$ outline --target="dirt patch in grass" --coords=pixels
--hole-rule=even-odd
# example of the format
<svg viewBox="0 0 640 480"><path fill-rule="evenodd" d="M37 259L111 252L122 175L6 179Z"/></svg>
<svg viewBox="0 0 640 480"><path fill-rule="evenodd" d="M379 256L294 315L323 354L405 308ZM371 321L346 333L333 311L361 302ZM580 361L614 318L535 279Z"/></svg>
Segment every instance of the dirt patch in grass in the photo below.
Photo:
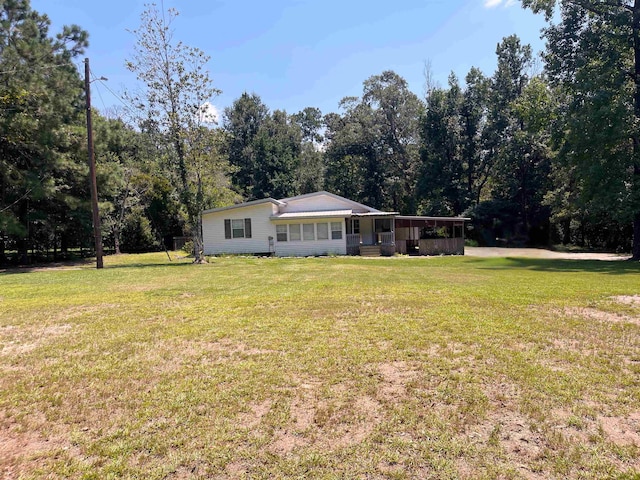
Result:
<svg viewBox="0 0 640 480"><path fill-rule="evenodd" d="M382 378L378 393L381 398L388 401L400 401L407 396L407 385L411 384L418 376L418 370L407 362L400 361L396 362L379 364L378 371Z"/></svg>
<svg viewBox="0 0 640 480"><path fill-rule="evenodd" d="M620 314L612 312L609 312L593 308L576 308L568 308L564 310L567 315L582 317L582 318L591 319L603 322L618 323L631 323L636 325L640 325L640 318L633 316Z"/></svg>
<svg viewBox="0 0 640 480"><path fill-rule="evenodd" d="M237 422L240 427L250 429L257 427L261 423L262 419L270 410L273 404L272 400L268 399L262 402L249 405L249 411L239 415Z"/></svg>
<svg viewBox="0 0 640 480"><path fill-rule="evenodd" d="M327 391L312 382L304 384L299 390L300 394L291 400L289 407L289 423L281 426L274 433L272 441L266 449L273 454L285 456L300 448L310 447L328 450L347 447L359 444L372 434L383 419L383 408L379 401L372 397L365 395L353 398L350 394L352 386L341 384L334 385Z"/></svg>
<svg viewBox="0 0 640 480"><path fill-rule="evenodd" d="M42 439L37 435L31 432L25 432L21 433L13 432L3 428L0 432L0 477L8 479L18 478L23 474L33 469L33 463L28 459L37 454L55 449L56 446Z"/></svg>
<svg viewBox="0 0 640 480"><path fill-rule="evenodd" d="M617 296L611 297L614 301L628 305L633 305L640 306L640 295L624 295L620 296Z"/></svg>
<svg viewBox="0 0 640 480"><path fill-rule="evenodd" d="M598 417L598 421L607 437L610 441L620 446L633 445L640 447L640 412L634 412L627 416L623 417Z"/></svg>
<svg viewBox="0 0 640 480"><path fill-rule="evenodd" d="M44 327L37 329L33 327L28 328L10 325L0 328L0 341L3 344L0 350L0 356L13 356L28 353L43 345L57 337L70 334L73 330L73 326L68 324L54 325Z"/></svg>

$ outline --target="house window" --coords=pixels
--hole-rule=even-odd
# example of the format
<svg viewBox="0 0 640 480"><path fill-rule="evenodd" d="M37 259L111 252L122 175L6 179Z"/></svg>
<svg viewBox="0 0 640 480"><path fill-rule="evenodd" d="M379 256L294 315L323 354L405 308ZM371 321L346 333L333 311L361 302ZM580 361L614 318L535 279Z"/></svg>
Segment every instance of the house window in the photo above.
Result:
<svg viewBox="0 0 640 480"><path fill-rule="evenodd" d="M313 224L303 224L303 240L306 241L314 241L315 239L315 228L314 230L315 225Z"/></svg>
<svg viewBox="0 0 640 480"><path fill-rule="evenodd" d="M278 242L286 242L288 239L287 229L287 225L276 225L276 229L277 239Z"/></svg>
<svg viewBox="0 0 640 480"><path fill-rule="evenodd" d="M331 238L334 240L342 239L342 223L340 222L331 222Z"/></svg>
<svg viewBox="0 0 640 480"><path fill-rule="evenodd" d="M386 219L376 219L375 222L375 231L376 233L380 233L391 232L391 223L392 219L388 218L384 218Z"/></svg>
<svg viewBox="0 0 640 480"><path fill-rule="evenodd" d="M300 241L301 239L301 235L300 224L292 224L290 225L289 226L289 230L290 240L293 241Z"/></svg>
<svg viewBox="0 0 640 480"><path fill-rule="evenodd" d="M224 219L225 235L225 239L238 238L252 238L251 225L251 218L246 218L244 219Z"/></svg>
<svg viewBox="0 0 640 480"><path fill-rule="evenodd" d="M351 223L352 229L352 233L355 234L360 234L360 223L359 219L352 219Z"/></svg>
<svg viewBox="0 0 640 480"><path fill-rule="evenodd" d="M327 240L329 237L328 223L321 223L317 224L317 240Z"/></svg>

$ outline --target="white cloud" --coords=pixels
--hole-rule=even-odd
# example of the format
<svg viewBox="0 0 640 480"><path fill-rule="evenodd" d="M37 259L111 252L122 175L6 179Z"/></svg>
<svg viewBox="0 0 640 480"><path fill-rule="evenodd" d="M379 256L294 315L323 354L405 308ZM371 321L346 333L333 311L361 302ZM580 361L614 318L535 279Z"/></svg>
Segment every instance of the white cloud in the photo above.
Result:
<svg viewBox="0 0 640 480"><path fill-rule="evenodd" d="M484 7L487 8L494 8L504 4L505 7L509 7L512 6L516 4L516 0L484 0Z"/></svg>
<svg viewBox="0 0 640 480"><path fill-rule="evenodd" d="M218 124L219 118L219 112L216 106L215 106L209 102L205 102L204 104L200 106L199 111L199 118L200 122L210 124Z"/></svg>

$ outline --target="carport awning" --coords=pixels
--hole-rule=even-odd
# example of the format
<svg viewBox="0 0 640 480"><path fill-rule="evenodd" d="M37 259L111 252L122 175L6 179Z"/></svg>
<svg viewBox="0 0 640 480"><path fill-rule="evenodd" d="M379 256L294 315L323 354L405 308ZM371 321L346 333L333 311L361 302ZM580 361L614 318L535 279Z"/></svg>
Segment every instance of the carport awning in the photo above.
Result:
<svg viewBox="0 0 640 480"><path fill-rule="evenodd" d="M395 218L402 220L416 220L439 221L443 221L454 222L452 221L458 222L469 221L472 219L465 217L445 217L423 216L415 216L399 215Z"/></svg>
<svg viewBox="0 0 640 480"><path fill-rule="evenodd" d="M398 212L385 212L379 211L381 212L376 212L358 213L354 212L352 216L355 217L394 217L398 215Z"/></svg>

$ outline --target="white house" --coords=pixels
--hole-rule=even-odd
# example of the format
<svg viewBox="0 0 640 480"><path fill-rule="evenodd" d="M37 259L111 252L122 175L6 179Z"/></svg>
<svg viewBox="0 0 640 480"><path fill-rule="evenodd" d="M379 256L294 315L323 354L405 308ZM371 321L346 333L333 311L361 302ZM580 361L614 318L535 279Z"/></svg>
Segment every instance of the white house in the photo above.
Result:
<svg viewBox="0 0 640 480"><path fill-rule="evenodd" d="M412 244L411 239L419 235L420 228L426 228L439 220L441 228L451 223L451 235L462 234L464 222L462 218L412 217L402 217L396 212L384 212L325 191L322 191L278 200L270 198L204 211L201 215L205 255L228 254L264 254L280 256L311 256L335 254L340 255L391 255L396 252L411 253L415 242L415 253L419 253L417 237ZM464 239L460 242L455 242L456 251L443 253L463 253ZM396 228L398 224L402 239L396 243ZM458 251L461 243L463 252Z"/></svg>

